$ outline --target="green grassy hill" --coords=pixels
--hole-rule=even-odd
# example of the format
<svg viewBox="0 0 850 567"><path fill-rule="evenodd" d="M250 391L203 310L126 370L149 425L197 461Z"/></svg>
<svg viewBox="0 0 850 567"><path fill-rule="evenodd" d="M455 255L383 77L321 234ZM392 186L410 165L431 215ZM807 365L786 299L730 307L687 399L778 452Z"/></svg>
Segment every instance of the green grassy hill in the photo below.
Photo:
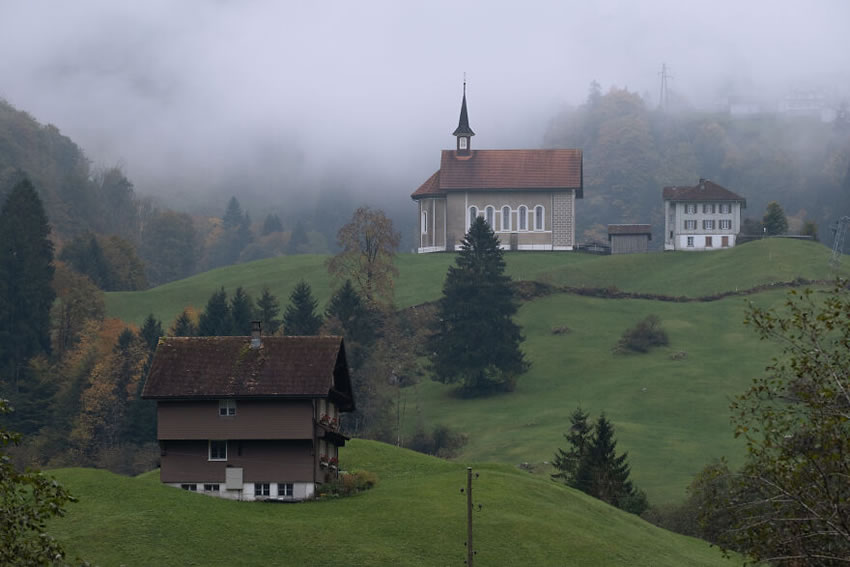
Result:
<svg viewBox="0 0 850 567"><path fill-rule="evenodd" d="M379 443L356 440L343 450L341 460L346 467L370 470L381 477L376 489L349 498L287 505L225 501L160 485L157 473L131 479L88 468L52 471L80 500L69 507L67 517L53 522L50 531L65 543L69 552L101 565L247 565L317 566L326 565L365 566L401 565L422 566L462 565L465 555L465 496L458 491L466 482L465 465L444 461ZM475 500L484 506L474 517L477 565L682 566L731 566L742 562L724 559L719 551L702 541L673 534L570 489L506 465L475 466L481 477L474 484Z"/></svg>
<svg viewBox="0 0 850 567"><path fill-rule="evenodd" d="M708 253L684 252L613 256L542 252L506 253L508 272L515 280L535 280L561 286L590 287L613 287L627 291L696 297L801 277L807 279L824 279L832 277L827 265L830 249L817 243L779 239L768 239L725 250ZM293 288L302 279L309 283L321 306L325 305L333 286L325 267L326 255L299 255L274 258L217 269L141 292L111 292L106 294L108 315L139 325L150 312L167 325L188 305L202 309L210 295L222 286L231 293L240 285L256 299L265 285L285 304ZM399 274L395 291L396 306L405 307L439 299L446 270L454 261L454 254L399 254L397 260Z"/></svg>
<svg viewBox="0 0 850 567"><path fill-rule="evenodd" d="M776 350L774 345L763 343L742 324L748 299L766 305L782 302L784 291L772 291L746 297L730 297L720 301L678 303L642 300L591 298L559 293L524 303L517 317L527 338L523 346L533 366L520 380L515 393L477 400L457 400L450 388L427 380L403 391L404 433L409 436L419 425L445 424L468 435L469 441L459 458L516 465L522 462L536 463L543 474L557 447L562 447L569 414L579 404L594 415L604 410L615 425L620 449L629 451L634 478L655 504L680 500L693 475L714 458L726 455L735 463L742 451L732 436L728 408L729 398L743 391L753 377L759 375ZM829 249L817 243L770 239L722 251L707 253L673 253L624 256L595 256L579 254L517 253L507 255L508 269L515 279L536 280L565 286L614 287L627 291L694 297L796 279L829 279ZM322 256L300 256L273 259L224 268L142 292L108 294L109 314L139 323L151 310L166 322L185 305L203 306L210 293L221 285L231 291L241 284L256 296L265 284L285 303L290 290L301 277L310 282L321 304L328 298L330 288ZM451 254L400 255L396 297L400 307L438 299L446 269L455 260ZM659 315L670 336L670 346L645 355L613 355L611 349L623 331L650 313ZM565 326L572 332L555 336L551 328ZM686 352L683 360L671 360L671 353Z"/></svg>

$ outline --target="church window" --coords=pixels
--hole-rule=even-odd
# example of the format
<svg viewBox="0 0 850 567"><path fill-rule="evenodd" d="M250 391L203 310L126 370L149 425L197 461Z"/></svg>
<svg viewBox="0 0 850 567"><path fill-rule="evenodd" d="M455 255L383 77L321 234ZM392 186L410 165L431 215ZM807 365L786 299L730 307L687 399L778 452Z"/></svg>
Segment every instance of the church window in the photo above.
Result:
<svg viewBox="0 0 850 567"><path fill-rule="evenodd" d="M471 227L475 220L478 215L478 211L477 207L473 206L472 205L469 209L469 214L468 225L467 229Z"/></svg>
<svg viewBox="0 0 850 567"><path fill-rule="evenodd" d="M544 230L544 207L539 205L535 207L534 230L540 231Z"/></svg>
<svg viewBox="0 0 850 567"><path fill-rule="evenodd" d="M527 218L528 216L527 207L523 206L519 206L518 217L519 230L523 231L527 230L527 222L528 222Z"/></svg>
<svg viewBox="0 0 850 567"><path fill-rule="evenodd" d="M486 221L491 228L491 230L494 226L494 217L495 211L493 206L487 206L485 210L485 217Z"/></svg>
<svg viewBox="0 0 850 567"><path fill-rule="evenodd" d="M511 231L511 211L509 206L503 206L501 213L501 227L502 231Z"/></svg>

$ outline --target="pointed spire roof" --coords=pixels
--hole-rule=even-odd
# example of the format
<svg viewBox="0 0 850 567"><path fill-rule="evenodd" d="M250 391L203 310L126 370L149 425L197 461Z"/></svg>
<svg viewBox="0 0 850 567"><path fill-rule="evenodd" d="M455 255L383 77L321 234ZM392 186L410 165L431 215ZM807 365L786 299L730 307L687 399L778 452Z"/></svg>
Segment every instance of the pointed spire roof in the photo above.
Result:
<svg viewBox="0 0 850 567"><path fill-rule="evenodd" d="M458 126L452 135L455 136L473 136L476 134L470 129L468 117L466 98L466 83L464 80L463 89L463 95L462 104Z"/></svg>

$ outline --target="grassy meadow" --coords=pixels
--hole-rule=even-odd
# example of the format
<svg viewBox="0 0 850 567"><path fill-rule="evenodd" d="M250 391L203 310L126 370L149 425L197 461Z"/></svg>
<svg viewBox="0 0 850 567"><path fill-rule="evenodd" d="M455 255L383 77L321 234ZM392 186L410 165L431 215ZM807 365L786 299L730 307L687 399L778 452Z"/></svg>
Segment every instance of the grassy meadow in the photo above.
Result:
<svg viewBox="0 0 850 567"><path fill-rule="evenodd" d="M465 466L374 442L355 440L342 450L341 462L350 469L367 469L381 478L376 488L352 497L297 504L242 503L222 500L160 485L156 471L132 479L93 469L63 469L52 473L80 499L68 507L67 517L52 521L51 531L71 553L100 565L188 565L375 566L379 565L420 566L462 565L465 557L465 496L458 491L466 482ZM474 467L481 475L474 483L474 499L484 507L474 515L475 543L480 565L682 566L740 566L740 558L724 559L719 551L702 541L670 533L573 490L504 465L486 464Z"/></svg>
<svg viewBox="0 0 850 567"><path fill-rule="evenodd" d="M496 462L514 466L526 461L535 464L542 477L549 472L543 463L550 460L558 447L563 447L569 415L578 404L595 416L604 410L615 426L620 449L629 451L633 477L654 504L679 501L694 474L713 459L726 455L734 464L741 456L741 444L732 437L728 407L731 397L743 391L752 378L760 374L778 347L761 341L742 323L748 300L763 305L781 304L785 291L775 290L743 297L735 296L712 302L669 302L628 299L601 299L558 293L524 302L516 318L526 337L523 347L533 365L512 394L472 400L456 399L451 388L426 379L402 392L403 435L410 435L417 427L444 424L467 434L470 439L456 461ZM626 291L695 297L803 278L812 280L832 278L827 263L831 250L815 242L769 239L710 253L663 253L623 256L599 256L563 253L507 253L508 272L517 280L539 280L556 286L613 287ZM108 314L138 324L151 311L167 325L186 304L202 309L209 295L221 285L231 292L240 284L256 298L265 285L286 305L291 288L302 279L309 282L322 307L332 291L322 256L296 256L270 259L219 269L146 291L107 294ZM399 308L439 299L445 272L454 259L452 254L406 255L399 255L395 298ZM615 355L610 351L623 331L650 313L659 316L670 337L670 345L643 355ZM568 334L552 334L553 327L568 326ZM670 359L673 353L686 353L681 360Z"/></svg>

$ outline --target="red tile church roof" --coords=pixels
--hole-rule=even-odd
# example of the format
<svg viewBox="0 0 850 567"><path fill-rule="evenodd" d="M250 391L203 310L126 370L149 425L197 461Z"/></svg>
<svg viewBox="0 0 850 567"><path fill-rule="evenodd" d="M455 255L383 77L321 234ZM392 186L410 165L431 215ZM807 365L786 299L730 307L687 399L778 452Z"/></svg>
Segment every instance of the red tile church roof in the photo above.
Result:
<svg viewBox="0 0 850 567"><path fill-rule="evenodd" d="M415 199L433 195L442 195L451 191L516 190L523 191L576 189L576 197L582 198L582 151L574 149L548 149L544 150L473 150L466 157L453 150L442 150L441 168L434 174L410 196Z"/></svg>

